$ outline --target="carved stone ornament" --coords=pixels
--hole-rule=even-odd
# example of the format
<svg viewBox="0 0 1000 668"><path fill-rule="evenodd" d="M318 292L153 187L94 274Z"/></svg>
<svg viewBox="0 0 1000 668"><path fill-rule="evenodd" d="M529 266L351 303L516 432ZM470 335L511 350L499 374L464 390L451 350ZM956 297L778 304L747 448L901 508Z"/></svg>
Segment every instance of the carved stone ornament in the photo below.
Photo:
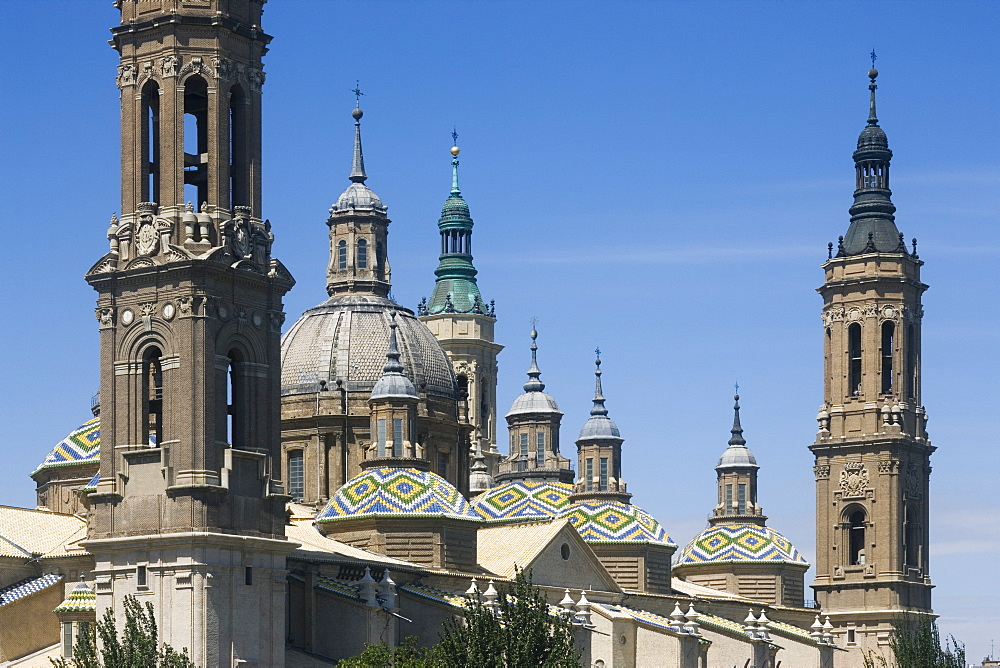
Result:
<svg viewBox="0 0 1000 668"><path fill-rule="evenodd" d="M917 463L911 462L907 464L907 470L905 478L905 491L908 498L917 499L921 498L921 481L920 468Z"/></svg>
<svg viewBox="0 0 1000 668"><path fill-rule="evenodd" d="M123 325L128 326L134 322L135 316L134 312L130 309L124 309L121 314L121 321Z"/></svg>
<svg viewBox="0 0 1000 668"><path fill-rule="evenodd" d="M138 221L135 238L136 251L138 255L149 256L156 254L159 247L159 235L154 218L155 206L151 203L145 202L138 205Z"/></svg>
<svg viewBox="0 0 1000 668"><path fill-rule="evenodd" d="M845 470L841 472L839 483L845 497L853 497L864 496L865 490L869 484L869 475L867 470L861 462L856 463L850 463L846 465Z"/></svg>
<svg viewBox="0 0 1000 668"><path fill-rule="evenodd" d="M212 65L215 70L217 78L228 80L232 79L236 72L236 68L231 60L222 57L214 56L212 59Z"/></svg>
<svg viewBox="0 0 1000 668"><path fill-rule="evenodd" d="M853 308L847 312L846 317L847 315L847 320L851 321L855 321L860 320L862 316L861 314L861 310L857 308Z"/></svg>
<svg viewBox="0 0 1000 668"><path fill-rule="evenodd" d="M814 467L814 474L817 479L829 478L831 470L830 465L818 465Z"/></svg>
<svg viewBox="0 0 1000 668"><path fill-rule="evenodd" d="M177 74L180 61L177 55L169 55L159 59L159 67L161 76L168 77L176 76Z"/></svg>
<svg viewBox="0 0 1000 668"><path fill-rule="evenodd" d="M180 70L180 75L183 76L190 73L195 74L204 74L213 78L215 78L215 74L211 67L206 64L201 56L193 56L189 62Z"/></svg>
<svg viewBox="0 0 1000 668"><path fill-rule="evenodd" d="M244 218L239 218L234 221L232 241L233 252L236 257L243 258L249 257L251 249L252 233L248 220Z"/></svg>
<svg viewBox="0 0 1000 668"><path fill-rule="evenodd" d="M120 65L117 70L116 83L119 89L129 86L134 85L136 81L137 69L135 65L131 64L126 64L124 65Z"/></svg>
<svg viewBox="0 0 1000 668"><path fill-rule="evenodd" d="M868 303L863 306L864 317L869 318L877 316L877 304L873 303Z"/></svg>
<svg viewBox="0 0 1000 668"><path fill-rule="evenodd" d="M161 310L163 317L168 320L171 320L174 316L176 312L174 304L170 302L166 302L163 306Z"/></svg>
<svg viewBox="0 0 1000 668"><path fill-rule="evenodd" d="M259 92L261 91L265 81L265 73L259 69L247 69L247 78L249 87L252 91Z"/></svg>
<svg viewBox="0 0 1000 668"><path fill-rule="evenodd" d="M101 328L109 327L114 325L114 321L115 309L110 307L100 308L95 309L95 315L100 324Z"/></svg>
<svg viewBox="0 0 1000 668"><path fill-rule="evenodd" d="M878 463L878 472L881 474L888 474L893 473L896 469L898 465L898 461L894 460L883 460Z"/></svg>

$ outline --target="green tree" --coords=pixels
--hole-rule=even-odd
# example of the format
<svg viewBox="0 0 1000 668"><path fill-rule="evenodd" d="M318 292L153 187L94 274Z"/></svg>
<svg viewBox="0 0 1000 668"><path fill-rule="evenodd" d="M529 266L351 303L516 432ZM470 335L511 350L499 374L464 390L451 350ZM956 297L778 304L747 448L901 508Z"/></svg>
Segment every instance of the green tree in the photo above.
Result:
<svg viewBox="0 0 1000 668"><path fill-rule="evenodd" d="M455 619L446 621L439 646L441 666L445 668L465 668L472 665L481 668L521 668L527 666L550 668L577 667L581 651L574 646L574 631L569 622L550 613L544 597L532 584L530 575L518 569L514 582L500 585L496 601L496 614L485 605L480 595L467 602L464 621Z"/></svg>
<svg viewBox="0 0 1000 668"><path fill-rule="evenodd" d="M159 645L157 628L152 604L147 602L144 608L132 595L124 598L126 621L123 635L120 640L112 611L108 609L101 620L96 623L96 635L91 631L90 624L82 624L78 638L73 648L74 658L70 660L62 659L52 660L53 665L59 668L196 668L188 657L186 647L179 653L167 644ZM99 651L96 642L97 635L102 642Z"/></svg>
<svg viewBox="0 0 1000 668"><path fill-rule="evenodd" d="M925 614L918 617L905 616L895 621L889 639L889 644L896 668L966 668L965 646L950 635L942 648L939 631L936 624L932 618ZM864 656L864 668L887 668L891 665L885 656L869 651Z"/></svg>
<svg viewBox="0 0 1000 668"><path fill-rule="evenodd" d="M385 643L367 645L365 650L358 656L342 660L337 664L337 668L435 668L442 665L440 658L440 649L437 645L427 648L418 647L418 639L414 636L409 636L398 646L394 649L390 649Z"/></svg>

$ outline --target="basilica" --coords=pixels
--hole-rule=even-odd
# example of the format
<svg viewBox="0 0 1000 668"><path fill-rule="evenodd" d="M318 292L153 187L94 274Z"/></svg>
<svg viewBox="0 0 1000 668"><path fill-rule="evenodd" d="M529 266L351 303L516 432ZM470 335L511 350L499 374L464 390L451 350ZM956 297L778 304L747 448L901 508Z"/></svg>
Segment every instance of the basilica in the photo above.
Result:
<svg viewBox="0 0 1000 668"><path fill-rule="evenodd" d="M594 392L588 420L568 425L543 380L545 331L507 344L509 362L527 368L522 395L498 398L494 303L481 295L472 251L473 217L459 184L459 146L450 147L451 183L439 217L440 255L429 297L412 309L391 299L392 271L388 207L366 182L360 102L353 111L353 154L342 156L348 179L328 213L327 299L287 323L281 299L296 283L271 248L281 229L264 218L261 199L262 61L271 37L260 28L264 0L118 1L121 23L112 29L121 95L122 207L107 229L107 251L84 276L97 293L96 320L100 338L100 390L90 418L54 447L38 444L37 509L0 507L0 666L47 666L51 657L70 657L81 628L111 610L122 621L126 595L153 604L162 641L188 650L197 666L329 666L379 641L393 646L409 635L433 645L444 620L461 616L469 596L493 602L497 587L525 568L557 614L572 623L585 667L860 668L863 651L887 652L892 624L901 614L932 615L927 547L930 443L920 389L921 261L897 229L889 184L890 148L876 114L877 70L868 71L869 111L854 152L855 180L849 225L822 265L823 394L815 442L816 527L771 527L758 498L758 462L744 437L738 396L734 397L732 427L720 425L717 496L705 529L696 536L670 536L670 517L656 518L631 501L658 491L628 488L628 426L615 423L603 392L600 352L594 362ZM791 539L816 534L815 578ZM378 132L379 119L368 119L365 131Z"/></svg>

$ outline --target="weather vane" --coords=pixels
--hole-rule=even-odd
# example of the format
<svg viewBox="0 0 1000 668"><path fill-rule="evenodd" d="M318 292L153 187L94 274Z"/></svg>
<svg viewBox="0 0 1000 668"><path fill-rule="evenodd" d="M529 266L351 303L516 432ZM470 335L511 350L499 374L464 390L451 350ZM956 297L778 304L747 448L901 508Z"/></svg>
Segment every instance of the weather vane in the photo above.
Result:
<svg viewBox="0 0 1000 668"><path fill-rule="evenodd" d="M453 131L451 135L453 139L453 145L457 145L457 141L458 137L457 129L453 127Z"/></svg>
<svg viewBox="0 0 1000 668"><path fill-rule="evenodd" d="M356 107L360 109L360 97L365 94L360 90L359 84L359 80L356 80L356 87L351 91L356 97Z"/></svg>
<svg viewBox="0 0 1000 668"><path fill-rule="evenodd" d="M738 381L737 381L734 386L736 394L740 393L739 392L739 386Z"/></svg>
<svg viewBox="0 0 1000 668"><path fill-rule="evenodd" d="M871 51L870 55L872 62L872 67L874 70L875 64L877 57L876 53L873 47L872 53Z"/></svg>
<svg viewBox="0 0 1000 668"><path fill-rule="evenodd" d="M598 346L595 350L595 353L598 359L600 359L601 351L599 347Z"/></svg>
<svg viewBox="0 0 1000 668"><path fill-rule="evenodd" d="M536 329L537 327L538 318L533 316L530 320L533 329Z"/></svg>

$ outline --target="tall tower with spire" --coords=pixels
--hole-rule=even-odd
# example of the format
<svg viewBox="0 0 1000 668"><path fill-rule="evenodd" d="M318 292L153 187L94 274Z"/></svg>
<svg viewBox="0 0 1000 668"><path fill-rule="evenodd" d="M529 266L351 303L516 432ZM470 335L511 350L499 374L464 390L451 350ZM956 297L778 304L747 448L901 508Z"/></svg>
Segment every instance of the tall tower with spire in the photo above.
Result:
<svg viewBox="0 0 1000 668"><path fill-rule="evenodd" d="M108 234L110 249L85 276L96 291L101 353L101 453L99 479L89 501L87 549L94 555L98 617L109 609L121 620L126 595L152 602L161 638L176 648L187 647L195 664L207 666L284 665L285 558L292 548L284 535L286 496L280 455L279 356L282 298L295 281L272 254L271 224L261 218L260 175L262 57L271 38L261 30L262 0L206 0L196 3L168 0L155 3L118 2L122 24L112 29L112 43L121 56L117 81L121 91L122 215L113 217Z"/></svg>
<svg viewBox="0 0 1000 668"><path fill-rule="evenodd" d="M349 184L331 207L327 221L330 254L325 283L328 300L306 311L292 326L282 340L282 380L281 385L282 455L290 472L289 491L294 501L320 507L333 497L339 488L360 471L363 461L379 456L378 422L371 422L373 388L382 381L384 355L392 337L404 374L413 385L416 397L404 436L411 448L419 444L431 469L464 492L468 491L470 463L470 428L459 408L466 388L460 386L449 358L435 336L413 313L390 298L391 274L388 249L389 227L388 208L368 185L361 139L362 110L358 106L352 110L354 133ZM353 91L360 101L360 90Z"/></svg>
<svg viewBox="0 0 1000 668"><path fill-rule="evenodd" d="M931 586L928 565L928 519L930 456L934 449L928 437L920 383L921 295L928 287L920 281L921 259L905 245L895 223L889 180L890 149L875 112L876 69L870 71L870 113L855 150L856 185L849 229L824 265L825 283L817 290L823 296L824 400L818 415L819 430L813 446L817 499L817 559L815 596L848 646L871 647L886 642L894 619L904 612L931 613Z"/></svg>
<svg viewBox="0 0 1000 668"><path fill-rule="evenodd" d="M628 503L631 496L627 491L626 483L622 479L622 445L624 441L616 424L609 416L602 390L600 349L597 349L595 364L595 393L589 419L585 423L576 442L578 453L578 470L572 500L596 499Z"/></svg>
<svg viewBox="0 0 1000 668"><path fill-rule="evenodd" d="M501 455L497 447L497 357L503 346L494 342L495 313L493 303L484 304L476 279L477 271L473 264L472 247L473 220L459 186L457 133L452 134L455 144L451 147L452 181L451 191L443 206L438 225L441 241L439 264L435 271L436 281L430 300L423 299L418 308L420 319L432 332L446 352L453 366L459 386L459 393L466 398L468 409L468 421L471 427L472 447L477 461L482 460L490 474L495 474Z"/></svg>

